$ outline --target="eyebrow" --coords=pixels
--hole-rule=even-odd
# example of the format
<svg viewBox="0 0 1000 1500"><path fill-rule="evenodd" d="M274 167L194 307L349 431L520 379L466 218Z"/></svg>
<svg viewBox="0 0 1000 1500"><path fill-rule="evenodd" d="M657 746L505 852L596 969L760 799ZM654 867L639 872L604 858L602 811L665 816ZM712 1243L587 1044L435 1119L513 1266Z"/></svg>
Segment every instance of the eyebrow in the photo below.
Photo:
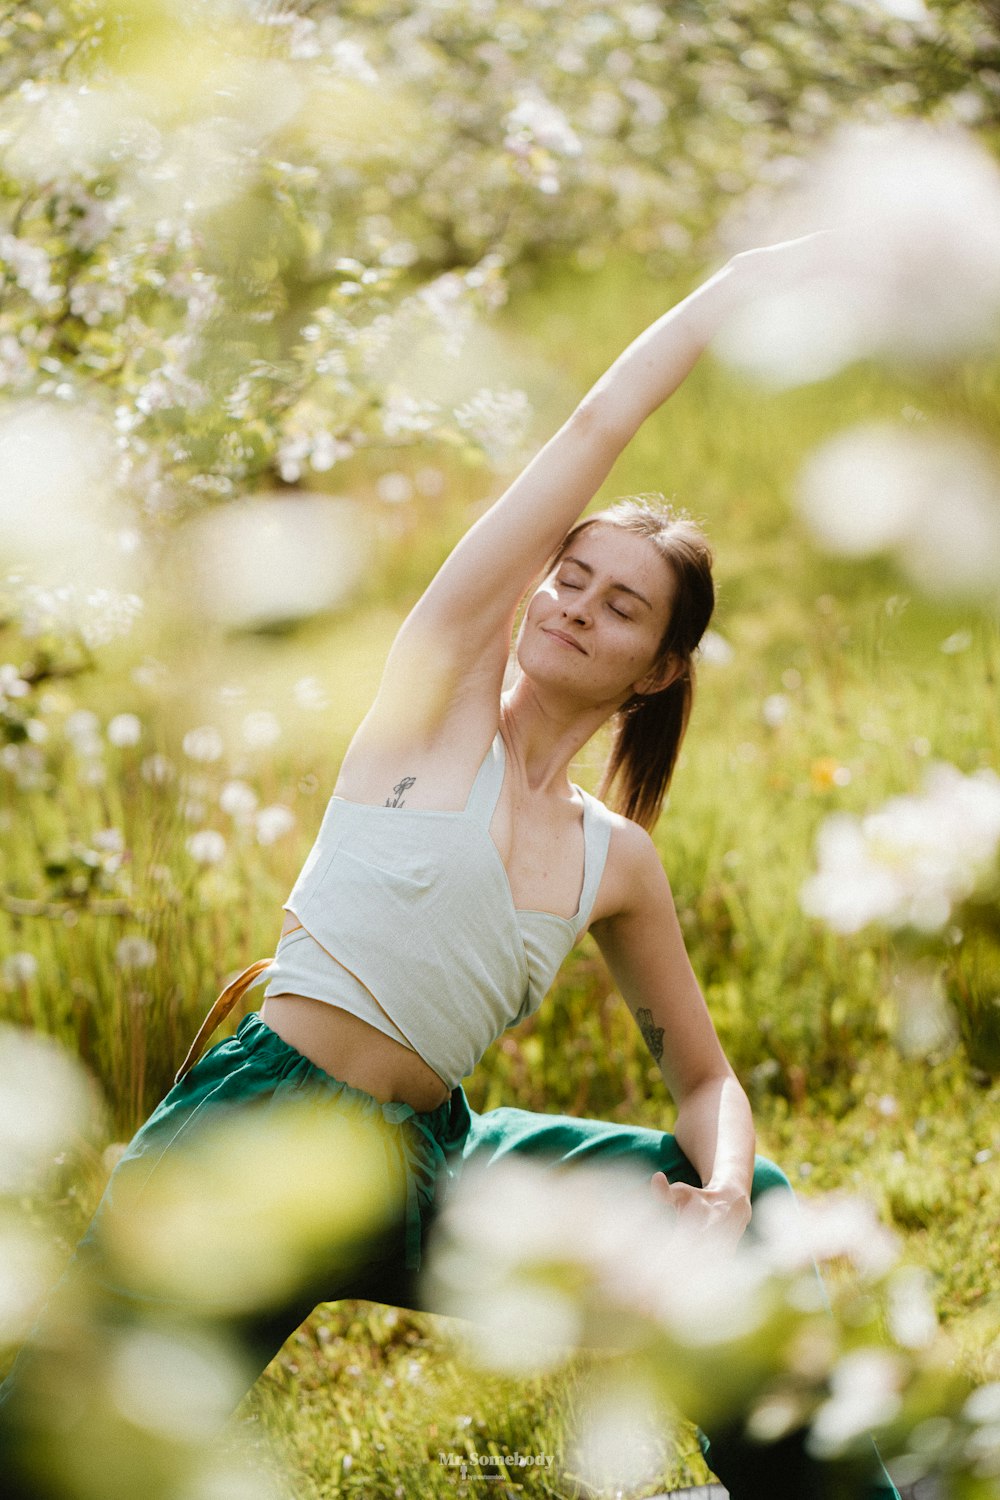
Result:
<svg viewBox="0 0 1000 1500"><path fill-rule="evenodd" d="M634 597L651 609L653 605L646 597L630 586L621 582L612 582L611 587ZM581 568L586 573L592 577L594 570L591 565L576 557L565 553L559 563L570 562Z"/></svg>

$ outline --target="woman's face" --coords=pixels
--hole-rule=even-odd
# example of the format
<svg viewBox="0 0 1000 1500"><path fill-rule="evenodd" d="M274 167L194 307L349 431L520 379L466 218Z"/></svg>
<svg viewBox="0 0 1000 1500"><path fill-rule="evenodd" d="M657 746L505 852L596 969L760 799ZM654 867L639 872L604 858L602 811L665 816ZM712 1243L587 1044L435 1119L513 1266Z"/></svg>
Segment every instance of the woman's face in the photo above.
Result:
<svg viewBox="0 0 1000 1500"><path fill-rule="evenodd" d="M661 684L650 674L667 626L675 589L674 572L651 540L610 523L596 522L577 536L529 601L517 639L517 658L522 670L537 683L574 692L590 705L607 706L610 713L635 692L652 691Z"/></svg>

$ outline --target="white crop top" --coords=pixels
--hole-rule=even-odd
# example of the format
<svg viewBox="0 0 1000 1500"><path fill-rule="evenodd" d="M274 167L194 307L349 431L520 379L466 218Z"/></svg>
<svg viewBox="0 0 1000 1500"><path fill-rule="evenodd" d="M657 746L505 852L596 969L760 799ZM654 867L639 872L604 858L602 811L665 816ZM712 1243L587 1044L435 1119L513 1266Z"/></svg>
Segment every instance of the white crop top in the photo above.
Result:
<svg viewBox="0 0 1000 1500"><path fill-rule="evenodd" d="M602 803L574 783L582 801L585 859L581 899L572 920L550 912L515 908L506 870L489 828L507 767L503 740L498 729L461 811L363 805L332 796L315 842L284 908L302 925L279 940L264 997L288 992L336 1004L417 1052L451 1088L472 1072L485 1051L506 1029L536 1011L567 954L586 929L607 857L612 818Z"/></svg>

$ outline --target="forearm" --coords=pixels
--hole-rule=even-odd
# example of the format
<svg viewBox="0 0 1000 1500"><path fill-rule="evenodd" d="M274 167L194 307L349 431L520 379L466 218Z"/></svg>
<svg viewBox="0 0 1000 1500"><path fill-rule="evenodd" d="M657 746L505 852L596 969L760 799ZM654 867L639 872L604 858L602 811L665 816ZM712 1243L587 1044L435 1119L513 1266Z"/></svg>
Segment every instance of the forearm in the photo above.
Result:
<svg viewBox="0 0 1000 1500"><path fill-rule="evenodd" d="M598 410L607 429L616 433L623 448L649 415L679 387L726 318L741 307L746 296L745 273L735 258L652 324L627 347L581 401L580 410Z"/></svg>
<svg viewBox="0 0 1000 1500"><path fill-rule="evenodd" d="M676 1140L697 1171L705 1188L734 1188L749 1197L754 1168L755 1132L749 1102L739 1082L731 1075L709 1080L688 1094L680 1104L674 1131Z"/></svg>

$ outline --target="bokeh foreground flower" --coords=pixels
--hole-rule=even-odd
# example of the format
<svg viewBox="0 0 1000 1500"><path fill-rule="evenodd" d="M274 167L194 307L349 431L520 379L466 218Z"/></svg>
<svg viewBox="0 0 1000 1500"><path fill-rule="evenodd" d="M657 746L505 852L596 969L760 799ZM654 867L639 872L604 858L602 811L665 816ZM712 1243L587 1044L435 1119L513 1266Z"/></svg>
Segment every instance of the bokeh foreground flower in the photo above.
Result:
<svg viewBox="0 0 1000 1500"><path fill-rule="evenodd" d="M942 763L929 767L921 794L893 797L883 807L860 818L843 812L831 815L821 824L817 840L818 870L802 887L800 898L804 910L840 933L855 933L875 921L894 929L909 927L925 933L943 929L955 907L979 892L985 894L996 879L1000 832L1000 777L988 769L966 777L950 764Z"/></svg>
<svg viewBox="0 0 1000 1500"><path fill-rule="evenodd" d="M925 1273L899 1264L899 1243L863 1198L840 1194L803 1201L778 1188L757 1199L751 1228L735 1251L688 1227L654 1195L643 1173L583 1165L559 1172L541 1163L508 1161L462 1174L434 1228L425 1274L436 1307L464 1321L460 1340L473 1363L490 1369L537 1370L554 1366L580 1348L612 1350L619 1358L603 1364L589 1398L591 1412L618 1409L623 1391L642 1392L666 1431L680 1414L709 1431L739 1423L752 1441L769 1444L800 1430L810 1451L831 1463L846 1485L870 1457L873 1432L886 1457L898 1458L912 1483L936 1462L952 1473L981 1472L984 1446L990 1451L989 1422L978 1423L969 1383L957 1374L952 1350L937 1320ZM948 1433L928 1458L927 1423L939 1417ZM657 1425L647 1411L643 1429L651 1435Z"/></svg>

